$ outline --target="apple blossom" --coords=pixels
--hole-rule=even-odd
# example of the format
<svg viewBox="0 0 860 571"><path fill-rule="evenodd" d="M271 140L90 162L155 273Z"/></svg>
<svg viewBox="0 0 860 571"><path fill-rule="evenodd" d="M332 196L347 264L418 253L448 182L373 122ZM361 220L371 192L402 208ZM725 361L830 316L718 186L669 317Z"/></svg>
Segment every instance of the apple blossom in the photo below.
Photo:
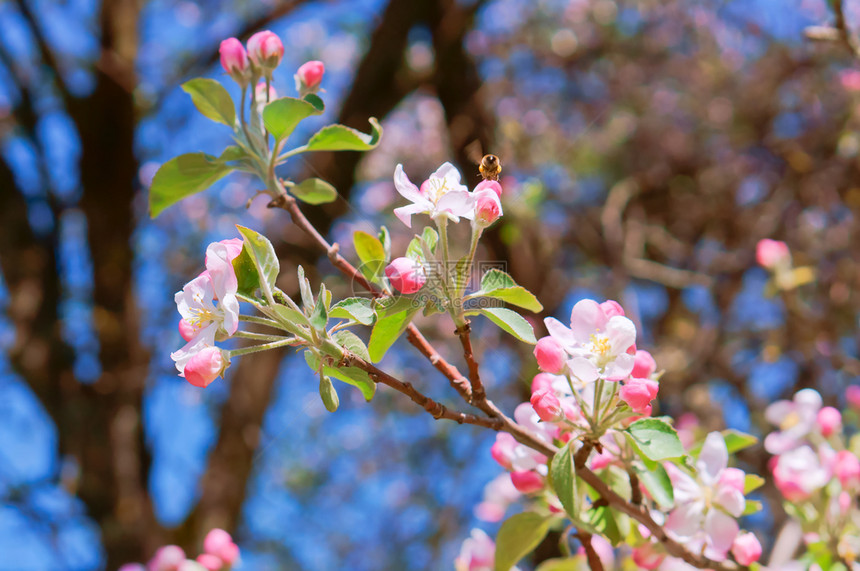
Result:
<svg viewBox="0 0 860 571"><path fill-rule="evenodd" d="M540 339L537 343L533 352L540 369L545 372L555 374L559 374L564 370L565 364L565 353L560 343L554 337L548 336Z"/></svg>
<svg viewBox="0 0 860 571"><path fill-rule="evenodd" d="M627 403L634 412L648 416L651 414L652 408L650 403L657 395L659 388L659 383L650 379L631 378L621 387L619 393L622 400Z"/></svg>
<svg viewBox="0 0 860 571"><path fill-rule="evenodd" d="M297 88L301 95L318 92L325 71L325 67L322 61L313 60L302 64L298 69L295 77Z"/></svg>
<svg viewBox="0 0 860 571"><path fill-rule="evenodd" d="M486 189L474 193L473 197L474 203L474 208L473 221L475 226L481 228L489 226L492 224L503 214L502 207L499 197L494 190Z"/></svg>
<svg viewBox="0 0 860 571"><path fill-rule="evenodd" d="M221 42L219 50L220 60L221 64L224 69L240 86L245 87L250 80L250 68L249 59L245 48L239 40L231 37Z"/></svg>
<svg viewBox="0 0 860 571"><path fill-rule="evenodd" d="M774 481L777 488L787 500L794 502L804 500L826 485L832 476L832 465L835 455L831 449L824 444L817 455L809 445L804 445L777 456L773 466Z"/></svg>
<svg viewBox="0 0 860 571"><path fill-rule="evenodd" d="M529 471L519 471L511 472L510 478L515 488L520 492L524 494L534 493L540 491L544 488L544 479L535 471L527 470Z"/></svg>
<svg viewBox="0 0 860 571"><path fill-rule="evenodd" d="M491 522L496 522L501 520L509 506L518 500L522 496L513 484L510 477L506 474L500 474L485 486L483 494L483 501L475 507L474 513L480 520Z"/></svg>
<svg viewBox="0 0 860 571"><path fill-rule="evenodd" d="M486 533L479 529L473 529L469 538L464 540L459 554L455 560L455 571L493 571L495 560L495 543Z"/></svg>
<svg viewBox="0 0 860 571"><path fill-rule="evenodd" d="M217 556L227 564L232 565L238 559L239 553L238 546L234 543L230 534L222 529L214 528L209 531L204 540L204 552Z"/></svg>
<svg viewBox="0 0 860 571"><path fill-rule="evenodd" d="M541 419L546 422L556 422L562 419L565 415L560 402L558 398L552 390L543 389L532 394L530 401L535 411Z"/></svg>
<svg viewBox="0 0 860 571"><path fill-rule="evenodd" d="M571 373L584 383L590 383L601 377L614 381L624 379L632 372L635 357L628 352L635 346L636 331L634 324L627 318L619 315L607 316L598 303L592 300L582 300L574 306L571 316L571 327L567 328L555 318L546 318L545 323L550 335L558 341L571 358L568 363Z"/></svg>
<svg viewBox="0 0 860 571"><path fill-rule="evenodd" d="M279 37L271 31L266 30L256 33L250 37L247 44L248 48L248 55L250 59L255 65L268 71L277 67L280 63L284 53L284 47Z"/></svg>
<svg viewBox="0 0 860 571"><path fill-rule="evenodd" d="M727 468L728 452L724 438L719 432L712 432L706 438L696 464L697 472L694 478L672 463L664 464L674 487L675 507L666 520L665 529L673 536L681 540L699 537L704 541L704 555L717 561L723 561L732 546L739 529L735 519L743 513L745 505L743 494L732 484L733 478L722 479Z"/></svg>
<svg viewBox="0 0 860 571"><path fill-rule="evenodd" d="M732 547L732 554L740 565L749 565L759 560L762 553L762 547L759 541L755 535L749 532L742 532L736 537Z"/></svg>
<svg viewBox="0 0 860 571"><path fill-rule="evenodd" d="M198 333L210 324L214 323L228 335L233 335L238 327L239 302L236 296L238 284L232 262L241 252L241 240L235 239L209 244L206 253L206 271L184 286L182 291L176 293L174 297L180 314Z"/></svg>
<svg viewBox="0 0 860 571"><path fill-rule="evenodd" d="M611 317L617 315L622 316L626 316L622 306L616 301L612 300L608 300L599 304L600 307L606 317Z"/></svg>
<svg viewBox="0 0 860 571"><path fill-rule="evenodd" d="M214 347L205 347L193 355L186 364L182 372L186 380L191 384L198 387L205 388L221 374L229 362L223 355L221 349Z"/></svg>
<svg viewBox="0 0 860 571"><path fill-rule="evenodd" d="M182 563L186 562L186 557L184 551L179 546L173 545L168 545L158 549L153 557L147 565L147 571L177 571Z"/></svg>
<svg viewBox="0 0 860 571"><path fill-rule="evenodd" d="M653 570L658 568L662 564L666 557L666 553L662 551L653 543L650 542L633 549L632 554L632 560L640 569Z"/></svg>
<svg viewBox="0 0 860 571"><path fill-rule="evenodd" d="M408 178L403 170L402 165L398 164L395 170L394 181L396 190L412 204L394 209L394 213L406 226L411 227L411 216L415 214L428 214L436 222L446 218L458 223L460 218L472 219L474 215L474 198L464 185L460 184L460 174L452 164L446 162L437 169L421 186L420 190Z"/></svg>
<svg viewBox="0 0 860 571"><path fill-rule="evenodd" d="M846 450L841 450L836 455L833 467L834 473L844 488L855 487L860 483L860 459L850 451Z"/></svg>
<svg viewBox="0 0 860 571"><path fill-rule="evenodd" d="M789 249L785 242L768 239L762 239L757 243L756 252L756 261L763 267L767 269L773 270L779 267L784 267L790 263L791 257Z"/></svg>
<svg viewBox="0 0 860 571"><path fill-rule="evenodd" d="M478 194L480 192L484 190L491 190L500 198L503 192L501 184L497 181L491 180L484 180L477 184L474 190L474 194Z"/></svg>
<svg viewBox="0 0 860 571"><path fill-rule="evenodd" d="M818 426L821 433L824 437L829 437L841 429L842 421L841 413L836 409L832 407L824 407L818 412L817 419Z"/></svg>
<svg viewBox="0 0 860 571"><path fill-rule="evenodd" d="M427 281L427 277L423 266L418 262L412 259L405 257L400 257L391 261L384 271L386 276L393 287L402 293L407 294L411 294L420 290Z"/></svg>
<svg viewBox="0 0 860 571"><path fill-rule="evenodd" d="M259 81L255 87L255 99L257 103L258 111L261 113L267 103L273 101L279 97L276 90L272 85L267 85L266 81Z"/></svg>
<svg viewBox="0 0 860 571"><path fill-rule="evenodd" d="M818 413L822 406L822 399L818 392L813 389L803 389L795 394L792 401L782 400L771 404L765 411L765 418L771 423L779 427L779 431L770 433L765 439L764 444L766 450L772 454L780 454L788 451L802 444L804 439L817 427Z"/></svg>

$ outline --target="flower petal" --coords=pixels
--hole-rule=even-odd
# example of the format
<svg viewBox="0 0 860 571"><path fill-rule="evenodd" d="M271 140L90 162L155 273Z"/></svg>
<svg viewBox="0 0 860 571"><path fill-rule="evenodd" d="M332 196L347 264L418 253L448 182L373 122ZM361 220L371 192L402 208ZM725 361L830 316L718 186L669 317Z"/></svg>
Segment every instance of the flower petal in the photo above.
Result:
<svg viewBox="0 0 860 571"><path fill-rule="evenodd" d="M588 343L592 334L599 330L603 330L607 322L605 315L597 302L590 299L585 299L576 303L571 312L571 329L576 339L579 343Z"/></svg>
<svg viewBox="0 0 860 571"><path fill-rule="evenodd" d="M413 202L416 202L423 199L423 198L417 186L409 180L403 169L401 164L397 164L394 175L394 182L396 190L405 198Z"/></svg>
<svg viewBox="0 0 860 571"><path fill-rule="evenodd" d="M734 517L740 517L745 508L745 500L742 492L734 488L725 485L718 488L717 494L714 499L714 503L720 506Z"/></svg>
<svg viewBox="0 0 860 571"><path fill-rule="evenodd" d="M454 190L448 192L438 200L435 211L438 213L446 213L456 217L461 217L471 219L474 214L474 200L471 194L465 190Z"/></svg>
<svg viewBox="0 0 860 571"><path fill-rule="evenodd" d="M202 329L185 345L180 349L175 352L171 353L171 357L175 362L177 370L183 375L185 366L191 358L204 348L214 346L215 340L215 336L218 326L214 322Z"/></svg>
<svg viewBox="0 0 860 571"><path fill-rule="evenodd" d="M455 166L449 162L445 162L430 176L435 178L446 179L449 191L452 190L467 190L467 188L460 184L461 175Z"/></svg>
<svg viewBox="0 0 860 571"><path fill-rule="evenodd" d="M697 463L697 467L700 479L708 486L712 486L716 484L723 470L727 467L728 459L728 450L723 436L718 432L711 432L706 438L700 453Z"/></svg>
<svg viewBox="0 0 860 571"><path fill-rule="evenodd" d="M702 523L704 504L700 502L692 502L682 504L677 507L670 513L664 526L666 530L681 538L686 538L691 537L699 531Z"/></svg>
<svg viewBox="0 0 860 571"><path fill-rule="evenodd" d="M584 383L590 383L596 381L599 376L599 372L595 364L586 358L584 357L576 357L569 360L568 365L571 371L571 374Z"/></svg>
<svg viewBox="0 0 860 571"><path fill-rule="evenodd" d="M606 324L606 331L611 347L612 355L619 355L627 352L630 347L635 344L636 338L636 330L635 326L631 320L622 316L613 316Z"/></svg>
<svg viewBox="0 0 860 571"><path fill-rule="evenodd" d="M626 353L624 353L619 355L611 362L606 366L605 375L607 379L613 381L622 380L630 375L633 370L635 363L635 356Z"/></svg>
<svg viewBox="0 0 860 571"><path fill-rule="evenodd" d="M564 348L573 348L576 344L576 340L573 335L572 331L558 320L552 317L544 318L545 325L551 337L558 341Z"/></svg>
<svg viewBox="0 0 860 571"><path fill-rule="evenodd" d="M223 312L223 328L231 336L236 333L239 323L239 301L235 294L228 293L219 301L219 307Z"/></svg>
<svg viewBox="0 0 860 571"><path fill-rule="evenodd" d="M716 552L712 556L716 557L718 554L725 558L725 554L730 550L733 542L739 531L739 527L737 523L733 518L722 512L715 509L710 509L706 517L704 529L708 539L708 543Z"/></svg>
<svg viewBox="0 0 860 571"><path fill-rule="evenodd" d="M432 206L428 201L423 202L418 202L394 209L394 213L406 226L411 228L411 216L415 214L428 213L432 207Z"/></svg>

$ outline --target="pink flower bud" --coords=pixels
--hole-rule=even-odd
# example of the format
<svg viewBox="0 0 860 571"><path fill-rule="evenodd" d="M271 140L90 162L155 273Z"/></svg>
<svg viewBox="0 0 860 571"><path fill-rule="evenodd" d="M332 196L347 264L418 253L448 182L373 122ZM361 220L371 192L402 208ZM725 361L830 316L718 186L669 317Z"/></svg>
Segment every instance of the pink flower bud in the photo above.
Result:
<svg viewBox="0 0 860 571"><path fill-rule="evenodd" d="M732 553L737 562L742 565L746 566L758 561L762 553L762 547L759 541L755 535L748 532L737 534L732 547Z"/></svg>
<svg viewBox="0 0 860 571"><path fill-rule="evenodd" d="M401 257L393 260L385 269L385 274L394 288L405 294L415 293L421 289L427 280L423 267L416 261L405 257Z"/></svg>
<svg viewBox="0 0 860 571"><path fill-rule="evenodd" d="M196 560L199 563L208 571L220 571L224 566L224 562L217 556L209 553L205 553L198 556Z"/></svg>
<svg viewBox="0 0 860 571"><path fill-rule="evenodd" d="M774 269L778 266L783 265L790 261L790 252L785 242L768 239L763 239L758 242L756 249L756 257L758 264L767 269Z"/></svg>
<svg viewBox="0 0 860 571"><path fill-rule="evenodd" d="M642 350L637 350L635 354L634 366L631 375L632 377L645 379L649 378L653 375L657 368L656 363L652 355L648 351Z"/></svg>
<svg viewBox="0 0 860 571"><path fill-rule="evenodd" d="M825 437L829 437L841 428L842 420L841 413L837 409L828 406L819 410L817 417L817 422L822 435Z"/></svg>
<svg viewBox="0 0 860 571"><path fill-rule="evenodd" d="M489 226L497 220L502 214L502 207L499 197L494 190L486 189L478 192L474 195L475 205L474 218L476 225L483 227Z"/></svg>
<svg viewBox="0 0 860 571"><path fill-rule="evenodd" d="M178 329L181 336L186 342L191 340L196 334L199 329L184 319L180 319L178 325Z"/></svg>
<svg viewBox="0 0 860 571"><path fill-rule="evenodd" d="M555 422L564 418L564 413L562 409L561 404L558 398L552 390L541 390L532 395L530 401L534 409L540 418L546 422Z"/></svg>
<svg viewBox="0 0 860 571"><path fill-rule="evenodd" d="M726 486L734 489L742 493L743 495L745 486L745 472L737 468L730 467L723 470L718 482L718 486L721 487Z"/></svg>
<svg viewBox="0 0 860 571"><path fill-rule="evenodd" d="M617 315L618 316L625 316L625 313L621 305L617 302L613 300L607 300L599 305L607 319Z"/></svg>
<svg viewBox="0 0 860 571"><path fill-rule="evenodd" d="M851 508L852 498L850 494L844 491L839 494L837 501L839 510L842 515L847 514Z"/></svg>
<svg viewBox="0 0 860 571"><path fill-rule="evenodd" d="M475 194L488 189L493 190L497 195L500 198L502 194L502 188L501 184L497 181L485 180L476 185L474 192Z"/></svg>
<svg viewBox="0 0 860 571"><path fill-rule="evenodd" d="M259 67L270 70L275 68L280 64L284 51L284 47L279 37L271 31L266 30L256 33L250 37L247 44L248 48L248 55L252 62Z"/></svg>
<svg viewBox="0 0 860 571"><path fill-rule="evenodd" d="M538 373L533 379L531 386L531 392L534 393L540 390L551 390L553 386L554 381L554 377L552 375L545 373Z"/></svg>
<svg viewBox="0 0 860 571"><path fill-rule="evenodd" d="M313 93L317 92L324 75L325 69L323 62L314 60L315 61L309 61L300 66L295 76L299 92L303 95L309 93Z"/></svg>
<svg viewBox="0 0 860 571"><path fill-rule="evenodd" d="M633 549L632 556L632 560L640 569L653 570L658 568L666 557L665 553L659 551L653 543L648 543L644 545Z"/></svg>
<svg viewBox="0 0 860 571"><path fill-rule="evenodd" d="M621 399L628 404L633 411L647 416L651 414L651 402L657 395L659 388L659 383L650 379L644 379L632 378L621 387L620 392Z"/></svg>
<svg viewBox="0 0 860 571"><path fill-rule="evenodd" d="M544 482L542 477L534 471L522 471L518 472L513 472L510 474L512 483L518 491L524 494L534 493L540 491L544 488Z"/></svg>
<svg viewBox="0 0 860 571"><path fill-rule="evenodd" d="M168 545L158 549L153 557L149 562L147 566L148 571L176 571L179 567L186 559L184 551L179 547L175 545Z"/></svg>
<svg viewBox="0 0 860 571"><path fill-rule="evenodd" d="M851 452L847 450L842 450L837 453L834 465L834 473L840 481L843 487L849 487L860 483L860 460Z"/></svg>
<svg viewBox="0 0 860 571"><path fill-rule="evenodd" d="M219 376L224 368L224 361L221 350L216 347L206 347L198 352L188 361L183 370L183 374L187 381L195 386L203 388L207 387L212 381Z"/></svg>
<svg viewBox="0 0 860 571"><path fill-rule="evenodd" d="M278 98L277 92L273 86L269 85L268 88L268 99L267 96L267 86L265 81L260 81L255 87L255 99L261 110L265 105L266 103L273 101Z"/></svg>
<svg viewBox="0 0 860 571"><path fill-rule="evenodd" d="M496 441L491 448L491 457L495 460L504 468L508 470L512 470L512 462L516 447L519 445L511 434L504 432L499 432L496 436Z"/></svg>
<svg viewBox="0 0 860 571"><path fill-rule="evenodd" d="M560 343L552 337L547 336L540 339L537 343L533 352L540 369L545 372L555 374L559 374L564 370L565 364L565 353Z"/></svg>
<svg viewBox="0 0 860 571"><path fill-rule="evenodd" d="M847 401L850 406L856 409L860 409L860 386L856 385L851 385L846 388L845 395Z"/></svg>
<svg viewBox="0 0 860 571"><path fill-rule="evenodd" d="M235 562L239 554L238 546L234 543L230 534L223 529L215 528L209 532L204 540L204 548L205 552L216 556L225 562L226 564L231 565Z"/></svg>
<svg viewBox="0 0 860 571"><path fill-rule="evenodd" d="M250 65L247 53L241 42L236 38L229 38L221 42L219 51L221 64L225 71L238 83L243 86L247 85L249 78Z"/></svg>

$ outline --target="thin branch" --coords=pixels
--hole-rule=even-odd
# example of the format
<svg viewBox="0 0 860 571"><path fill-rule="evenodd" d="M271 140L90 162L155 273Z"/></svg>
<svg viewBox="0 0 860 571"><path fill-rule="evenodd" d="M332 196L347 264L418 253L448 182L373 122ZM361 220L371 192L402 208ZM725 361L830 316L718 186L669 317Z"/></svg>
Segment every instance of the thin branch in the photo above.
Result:
<svg viewBox="0 0 860 571"><path fill-rule="evenodd" d="M856 57L860 57L860 47L856 38L848 26L844 11L843 0L831 0L831 4L834 12L835 20L835 27L838 31L839 38L842 44Z"/></svg>
<svg viewBox="0 0 860 571"><path fill-rule="evenodd" d="M593 571L603 571L603 565L601 560L591 542L592 534L580 531L576 534L582 544L585 551L589 568Z"/></svg>
<svg viewBox="0 0 860 571"><path fill-rule="evenodd" d="M469 379L471 384L472 398L469 402L480 403L486 399L486 393L480 377L479 368L479 364L475 358L471 343L470 334L471 329L468 320L464 326L457 328L456 333L460 340L464 353L464 357L467 363L469 370Z"/></svg>

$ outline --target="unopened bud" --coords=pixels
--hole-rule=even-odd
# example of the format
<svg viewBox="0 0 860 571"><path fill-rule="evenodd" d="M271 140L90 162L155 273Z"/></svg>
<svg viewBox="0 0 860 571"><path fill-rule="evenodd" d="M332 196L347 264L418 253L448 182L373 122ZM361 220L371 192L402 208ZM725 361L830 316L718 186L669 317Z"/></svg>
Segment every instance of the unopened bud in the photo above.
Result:
<svg viewBox="0 0 860 571"><path fill-rule="evenodd" d="M271 31L266 30L254 34L248 41L248 55L251 61L257 66L266 70L271 70L277 67L281 62L284 52L284 47L279 37Z"/></svg>
<svg viewBox="0 0 860 571"><path fill-rule="evenodd" d="M493 189L485 189L476 193L474 198L475 200L474 221L477 226L484 227L491 225L502 215L502 206L499 197Z"/></svg>
<svg viewBox="0 0 860 571"><path fill-rule="evenodd" d="M219 50L221 64L225 71L241 86L246 86L250 79L250 65L248 55L245 48L239 40L231 37L221 42Z"/></svg>
<svg viewBox="0 0 860 571"><path fill-rule="evenodd" d="M300 66L295 75L297 89L302 96L319 91L320 85L324 75L325 69L323 62L315 60L309 61Z"/></svg>
<svg viewBox="0 0 860 571"><path fill-rule="evenodd" d="M321 398L326 409L330 412L335 412L339 406L339 398L336 390L330 378L323 374L320 378L319 391Z"/></svg>

